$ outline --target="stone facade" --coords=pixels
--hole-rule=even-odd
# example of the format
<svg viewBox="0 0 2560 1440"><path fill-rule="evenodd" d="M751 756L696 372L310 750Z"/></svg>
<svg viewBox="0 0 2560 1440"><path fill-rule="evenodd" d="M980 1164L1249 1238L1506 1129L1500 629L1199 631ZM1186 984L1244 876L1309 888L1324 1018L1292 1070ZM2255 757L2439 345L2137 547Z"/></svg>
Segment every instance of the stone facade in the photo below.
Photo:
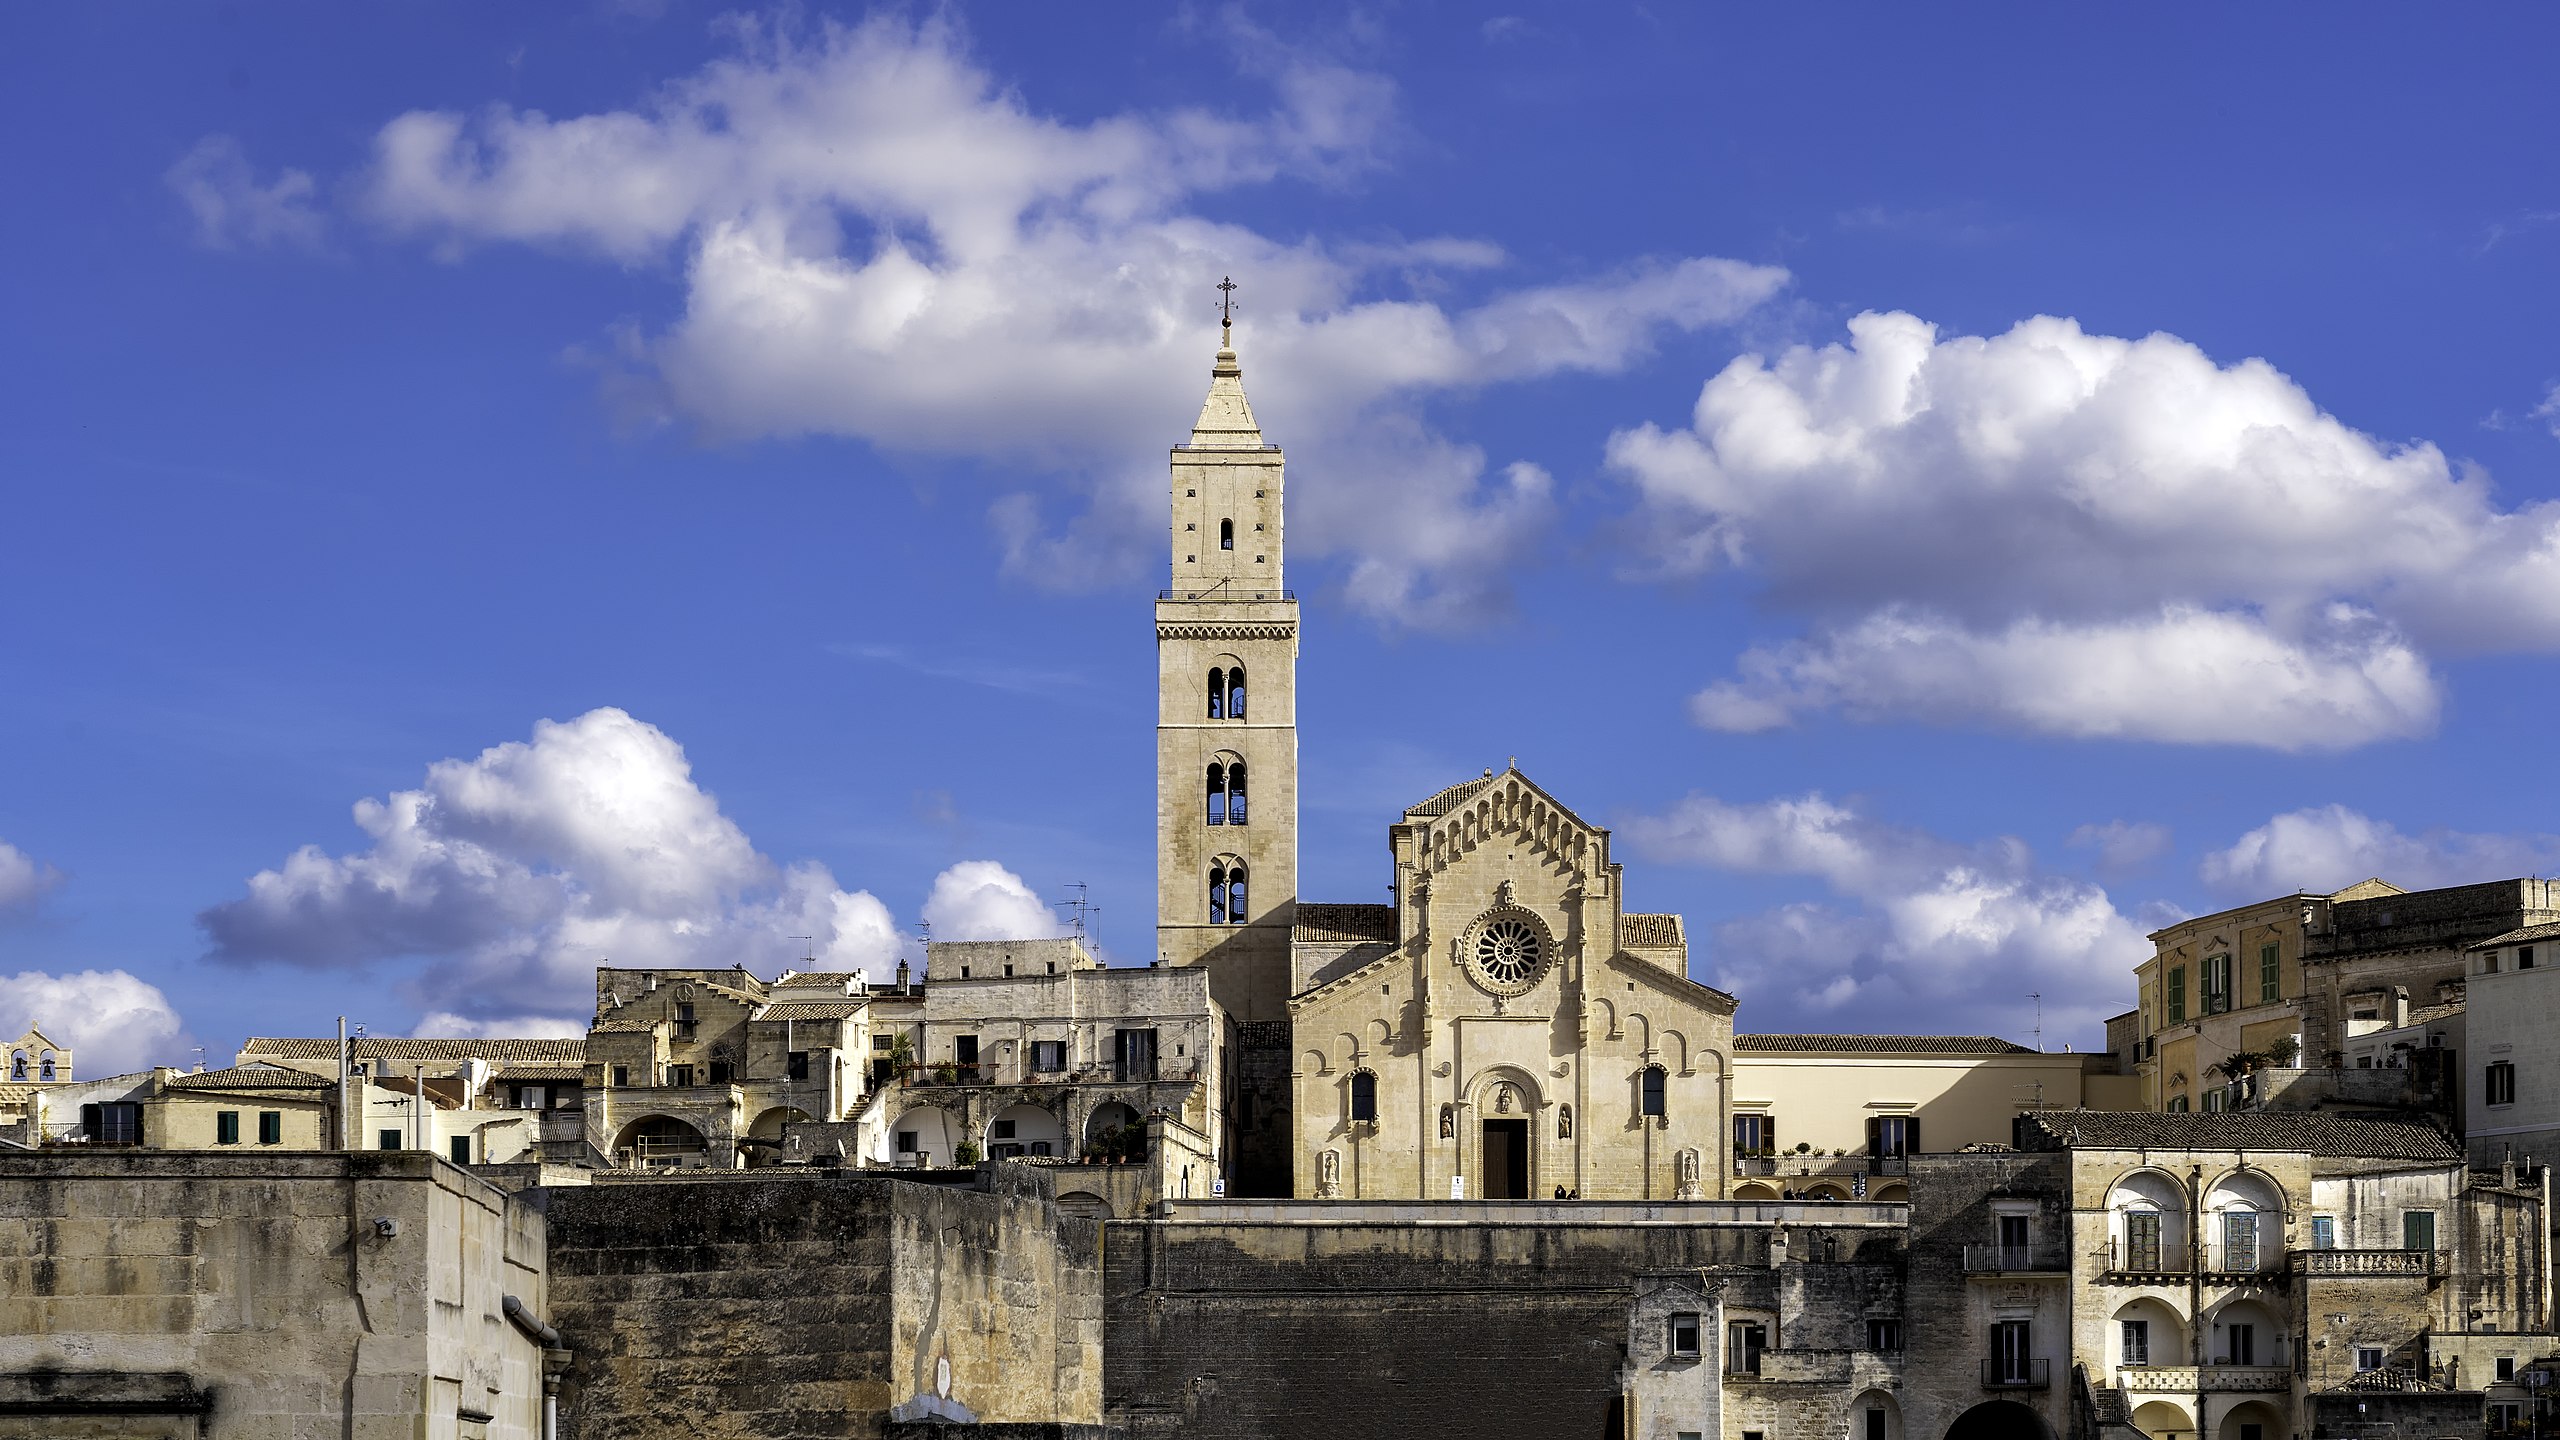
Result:
<svg viewBox="0 0 2560 1440"><path fill-rule="evenodd" d="M174 1153L98 1150L0 1154L0 1436L213 1437L217 1440L295 1440L322 1434L374 1440L535 1440L542 1432L545 1347L505 1314L510 1296L533 1318L547 1314L545 1223L538 1211L427 1155Z"/></svg>

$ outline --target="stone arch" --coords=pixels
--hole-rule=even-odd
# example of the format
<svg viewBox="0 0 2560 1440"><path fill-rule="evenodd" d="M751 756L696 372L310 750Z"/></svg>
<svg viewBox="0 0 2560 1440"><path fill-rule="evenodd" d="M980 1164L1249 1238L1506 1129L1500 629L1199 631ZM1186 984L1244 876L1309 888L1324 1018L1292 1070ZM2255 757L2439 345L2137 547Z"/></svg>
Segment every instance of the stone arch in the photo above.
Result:
<svg viewBox="0 0 2560 1440"><path fill-rule="evenodd" d="M1687 1037L1677 1030L1665 1029L1661 1037L1661 1051L1673 1072L1682 1075L1692 1074Z"/></svg>
<svg viewBox="0 0 2560 1440"><path fill-rule="evenodd" d="M897 1163L933 1167L946 1167L954 1164L958 1145L966 1138L967 1130L959 1117L943 1106L919 1105L905 1110L891 1128L888 1158Z"/></svg>
<svg viewBox="0 0 2560 1440"><path fill-rule="evenodd" d="M1595 997L1592 1003L1603 1023L1603 1035L1608 1038L1617 1038L1621 1033L1618 1012L1614 1002L1604 997Z"/></svg>
<svg viewBox="0 0 2560 1440"><path fill-rule="evenodd" d="M1625 1028L1639 1053L1649 1052L1654 1048L1653 1043L1652 1023L1647 1016L1640 1012L1631 1010L1625 1020Z"/></svg>
<svg viewBox="0 0 2560 1440"><path fill-rule="evenodd" d="M2245 1433L2244 1426L2256 1425L2260 1435L2270 1437L2286 1433L2288 1427L2282 1411L2266 1400L2250 1399L2231 1406L2218 1420L2217 1440L2240 1440Z"/></svg>
<svg viewBox="0 0 2560 1440"><path fill-rule="evenodd" d="M2208 1267L2221 1271L2250 1272L2262 1270L2282 1257L2285 1208L2282 1190L2260 1170L2240 1169L2218 1176L2205 1189L2202 1203Z"/></svg>
<svg viewBox="0 0 2560 1440"><path fill-rule="evenodd" d="M1802 1193L1805 1199L1830 1203L1845 1202L1849 1197L1843 1184L1828 1180L1821 1180L1810 1183Z"/></svg>
<svg viewBox="0 0 2560 1440"><path fill-rule="evenodd" d="M1097 1220L1111 1220L1114 1216L1110 1204L1103 1197L1088 1191L1076 1190L1057 1196L1056 1205L1060 1213L1078 1218Z"/></svg>
<svg viewBox="0 0 2560 1440"><path fill-rule="evenodd" d="M2164 1396L2155 1396L2134 1409L2130 1418L2135 1427L2153 1440L2161 1440L2170 1435L2193 1436L2195 1427L2193 1417L2186 1404Z"/></svg>
<svg viewBox="0 0 2560 1440"><path fill-rule="evenodd" d="M1870 1202L1879 1204L1892 1203L1905 1204L1909 1203L1909 1195L1907 1185L1897 1180L1879 1185L1870 1191L1868 1198Z"/></svg>
<svg viewBox="0 0 2560 1440"><path fill-rule="evenodd" d="M2103 1341L2106 1365L2110 1370L2130 1366L2173 1366L2186 1364L2190 1353L2187 1323L2179 1307L2163 1295L2139 1295L2118 1306L2111 1315ZM2147 1333L2147 1348L2140 1356L2126 1353L2125 1325L2129 1321L2144 1322Z"/></svg>
<svg viewBox="0 0 2560 1440"><path fill-rule="evenodd" d="M1362 1051L1358 1037L1349 1031L1339 1033L1336 1037L1342 1063L1348 1065L1357 1063ZM1328 1071L1333 1067L1327 1066Z"/></svg>
<svg viewBox="0 0 2560 1440"><path fill-rule="evenodd" d="M1089 1146L1097 1143L1112 1130L1129 1128L1143 1123L1133 1106L1117 1101L1108 1101L1096 1106L1088 1117L1085 1127L1084 1142Z"/></svg>
<svg viewBox="0 0 2560 1440"><path fill-rule="evenodd" d="M812 1116L795 1106L773 1106L763 1112L752 1122L740 1147L748 1168L761 1168L777 1163L782 1155L782 1141L784 1128L787 1124L812 1120Z"/></svg>
<svg viewBox="0 0 2560 1440"><path fill-rule="evenodd" d="M1364 1028L1375 1049L1382 1051L1391 1047L1393 1040L1393 1028L1387 1020L1380 1018L1373 1018L1365 1024Z"/></svg>
<svg viewBox="0 0 2560 1440"><path fill-rule="evenodd" d="M629 1122L616 1137L612 1149L618 1164L636 1168L706 1168L709 1164L709 1143L702 1131L687 1122L665 1115L648 1115Z"/></svg>
<svg viewBox="0 0 2560 1440"><path fill-rule="evenodd" d="M1737 1184L1732 1197L1738 1201L1775 1201L1781 1198L1775 1188L1763 1181L1750 1180Z"/></svg>
<svg viewBox="0 0 2560 1440"><path fill-rule="evenodd" d="M2227 1297L2209 1309L2205 1318L2206 1358L2210 1364L2274 1366L2287 1364L2286 1329L2280 1315L2256 1294L2243 1293ZM2244 1341L2236 1326L2249 1327Z"/></svg>
<svg viewBox="0 0 2560 1440"><path fill-rule="evenodd" d="M2159 1167L2140 1167L2118 1176L2110 1185L2107 1200L2111 1269L2171 1272L2183 1269L2188 1246L2185 1183ZM2139 1213L2156 1214L2159 1240L2157 1257L2150 1254L2147 1245L2134 1243L2129 1216Z"/></svg>
<svg viewBox="0 0 2560 1440"><path fill-rule="evenodd" d="M2037 1412L2028 1406L2012 1400L1993 1400L1976 1404L1959 1415L1947 1431L1946 1440L2054 1440L2051 1429Z"/></svg>
<svg viewBox="0 0 2560 1440"><path fill-rule="evenodd" d="M1902 1418L1897 1400L1891 1391L1878 1387L1870 1387L1856 1394L1848 1407L1846 1433L1842 1440L1869 1440L1881 1430L1881 1440L1903 1440ZM1880 1427L1871 1428L1867 1416L1870 1410L1882 1410L1883 1421Z"/></svg>
<svg viewBox="0 0 2560 1440"><path fill-rule="evenodd" d="M1311 1049L1305 1053L1302 1073L1319 1076L1330 1073L1331 1067L1323 1050Z"/></svg>
<svg viewBox="0 0 2560 1440"><path fill-rule="evenodd" d="M1065 1151L1064 1127L1057 1114L1046 1107L1025 1101L1006 1106L989 1119L981 1151L991 1157L1002 1155L1008 1158L1024 1156L1042 1157L1058 1155ZM1010 1150L998 1148L1005 1146L1017 1147Z"/></svg>

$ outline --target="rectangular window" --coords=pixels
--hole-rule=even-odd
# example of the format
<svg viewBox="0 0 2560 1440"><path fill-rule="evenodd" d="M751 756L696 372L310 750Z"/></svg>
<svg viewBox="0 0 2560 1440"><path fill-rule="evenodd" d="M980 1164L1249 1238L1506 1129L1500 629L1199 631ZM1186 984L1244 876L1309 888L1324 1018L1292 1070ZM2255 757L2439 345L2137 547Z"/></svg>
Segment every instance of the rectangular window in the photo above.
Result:
<svg viewBox="0 0 2560 1440"><path fill-rule="evenodd" d="M238 1111L219 1111L216 1115L216 1143L220 1145L232 1145L240 1142L240 1117Z"/></svg>
<svg viewBox="0 0 2560 1440"><path fill-rule="evenodd" d="M2281 970L2280 949L2279 945L2269 944L2261 947L2259 954L2259 1004L2276 1003L2281 999Z"/></svg>
<svg viewBox="0 0 2560 1440"><path fill-rule="evenodd" d="M708 1083L715 1086L731 1083L733 1076L733 1067L730 1062L722 1060L712 1060L708 1067Z"/></svg>
<svg viewBox="0 0 2560 1440"><path fill-rule="evenodd" d="M2500 969L2498 951L2492 950L2483 953L2480 974L2498 974Z"/></svg>
<svg viewBox="0 0 2560 1440"><path fill-rule="evenodd" d="M1670 1351L1674 1356L1696 1357L1700 1352L1700 1316L1695 1313L1675 1313L1669 1317L1669 1337Z"/></svg>
<svg viewBox="0 0 2560 1440"><path fill-rule="evenodd" d="M2357 1347L2355 1351L2355 1365L2359 1372L2377 1371L2384 1367L2384 1350L2379 1347Z"/></svg>
<svg viewBox="0 0 2560 1440"><path fill-rule="evenodd" d="M1898 1354L1902 1349L1901 1323L1899 1319L1882 1318L1867 1320L1867 1350L1884 1354Z"/></svg>
<svg viewBox="0 0 2560 1440"><path fill-rule="evenodd" d="M1665 1072L1660 1065L1646 1067L1642 1073L1640 1087L1640 1112L1643 1116L1659 1118L1666 1115Z"/></svg>
<svg viewBox="0 0 2560 1440"><path fill-rule="evenodd" d="M2127 1250L2124 1268L2135 1273L2158 1273L2163 1269L2161 1249L2162 1217L2158 1211L2128 1211L2125 1217Z"/></svg>
<svg viewBox="0 0 2560 1440"><path fill-rule="evenodd" d="M2510 1354L2494 1358L2494 1379L2501 1383L2513 1381L2516 1365L2515 1357Z"/></svg>
<svg viewBox="0 0 2560 1440"><path fill-rule="evenodd" d="M2148 1324L2147 1320L2126 1320L2121 1323L2121 1364L2127 1366L2145 1366L2150 1365Z"/></svg>
<svg viewBox="0 0 2560 1440"><path fill-rule="evenodd" d="M397 1128L383 1128L378 1131L378 1148L382 1150L397 1150L401 1148L401 1131Z"/></svg>
<svg viewBox="0 0 2560 1440"><path fill-rule="evenodd" d="M917 1153L919 1147L919 1133L911 1130L896 1131L896 1151L901 1154Z"/></svg>
<svg viewBox="0 0 2560 1440"><path fill-rule="evenodd" d="M2490 1106L2512 1105L2515 1101L2516 1069L2512 1062L2500 1061L2487 1065L2483 1100Z"/></svg>
<svg viewBox="0 0 2560 1440"><path fill-rule="evenodd" d="M976 1035L959 1035L954 1040L954 1057L957 1064L964 1067L975 1067L979 1060L979 1041Z"/></svg>
<svg viewBox="0 0 2560 1440"><path fill-rule="evenodd" d="M2232 958L2228 955L2206 957L2202 965L2202 1010L2207 1015L2227 1012L2233 1007L2232 973Z"/></svg>
<svg viewBox="0 0 2560 1440"><path fill-rule="evenodd" d="M2435 1247L2435 1212L2411 1210L2403 1212L2403 1240L2402 1249L2412 1251L2432 1251Z"/></svg>
<svg viewBox="0 0 2560 1440"><path fill-rule="evenodd" d="M2312 1218L2312 1249L2327 1250L2336 1248L2336 1226L2335 1217L2331 1215L2315 1214Z"/></svg>
<svg viewBox="0 0 2560 1440"><path fill-rule="evenodd" d="M1017 1121L1002 1119L992 1121L991 1138L999 1140L1011 1140L1017 1137Z"/></svg>
<svg viewBox="0 0 2560 1440"><path fill-rule="evenodd" d="M459 1166L471 1164L471 1138L467 1136L454 1136L449 1138L449 1157L452 1163Z"/></svg>
<svg viewBox="0 0 2560 1440"><path fill-rule="evenodd" d="M2253 1211L2226 1211L2223 1216L2223 1271L2233 1273L2254 1272L2258 1267L2258 1215Z"/></svg>
<svg viewBox="0 0 2560 1440"><path fill-rule="evenodd" d="M2536 947L2529 945L2518 947L2517 954L2517 970L2525 970L2534 968Z"/></svg>
<svg viewBox="0 0 2560 1440"><path fill-rule="evenodd" d="M872 1049L876 1052L885 1054L893 1048L893 1038L886 1034L877 1034L872 1037Z"/></svg>
<svg viewBox="0 0 2560 1440"><path fill-rule="evenodd" d="M1759 1114L1738 1114L1733 1117L1733 1137L1734 1153L1738 1156L1768 1155L1774 1152L1774 1130L1773 1117Z"/></svg>
<svg viewBox="0 0 2560 1440"><path fill-rule="evenodd" d="M666 1067L664 1084L674 1088L691 1088L695 1083L695 1068L689 1064L671 1064Z"/></svg>
<svg viewBox="0 0 2560 1440"><path fill-rule="evenodd" d="M2186 1019L2186 974L2184 966L2171 968L2166 974L2165 1003L2167 1022L2171 1024L2183 1023Z"/></svg>
<svg viewBox="0 0 2560 1440"><path fill-rule="evenodd" d="M2183 1094L2170 1097L2164 1108L2167 1113L2188 1113L2191 1107L2189 1097Z"/></svg>
<svg viewBox="0 0 2560 1440"><path fill-rule="evenodd" d="M630 1082L628 1065L613 1065L611 1069L611 1085L615 1087L628 1087Z"/></svg>
<svg viewBox="0 0 2560 1440"><path fill-rule="evenodd" d="M1734 1321L1729 1324L1725 1372L1740 1375L1758 1375L1761 1368L1761 1357L1766 1345L1766 1329L1764 1323L1756 1321Z"/></svg>
<svg viewBox="0 0 2560 1440"><path fill-rule="evenodd" d="M1034 1071L1042 1073L1063 1072L1066 1068L1066 1042L1062 1040L1032 1041L1031 1051Z"/></svg>
<svg viewBox="0 0 2560 1440"><path fill-rule="evenodd" d="M1887 1434L1886 1411L1880 1406L1868 1406L1863 1412L1861 1440L1886 1440Z"/></svg>
<svg viewBox="0 0 2560 1440"><path fill-rule="evenodd" d="M2223 1362L2237 1366L2253 1366L2257 1364L2254 1341L2254 1323L2234 1322L2226 1327L2227 1354Z"/></svg>
<svg viewBox="0 0 2560 1440"><path fill-rule="evenodd" d="M809 1079L810 1067L810 1059L809 1052L802 1050L787 1051L786 1064L786 1073L788 1080L796 1082L805 1082Z"/></svg>
<svg viewBox="0 0 2560 1440"><path fill-rule="evenodd" d="M1125 1029L1115 1031L1114 1071L1116 1080L1123 1083L1156 1079L1156 1032L1152 1029Z"/></svg>
<svg viewBox="0 0 2560 1440"><path fill-rule="evenodd" d="M1992 1346L1991 1367L1995 1383L2018 1385L2030 1384L2033 1379L2032 1348L2030 1322L2023 1320L1996 1321L1992 1327Z"/></svg>
<svg viewBox="0 0 2560 1440"><path fill-rule="evenodd" d="M282 1113L278 1111L263 1111L259 1113L258 1142L263 1145L273 1145L280 1144L282 1139L281 1130Z"/></svg>
<svg viewBox="0 0 2560 1440"><path fill-rule="evenodd" d="M1910 1116L1882 1116L1875 1119L1874 1151L1878 1157L1903 1157L1911 1153L1917 1125L1917 1118Z"/></svg>

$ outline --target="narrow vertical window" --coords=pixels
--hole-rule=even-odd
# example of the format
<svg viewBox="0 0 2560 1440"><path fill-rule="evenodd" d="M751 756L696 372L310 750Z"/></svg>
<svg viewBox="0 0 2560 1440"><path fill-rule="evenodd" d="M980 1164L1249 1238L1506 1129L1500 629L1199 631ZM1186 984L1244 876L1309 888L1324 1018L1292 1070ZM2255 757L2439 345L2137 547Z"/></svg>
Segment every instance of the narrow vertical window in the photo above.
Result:
<svg viewBox="0 0 2560 1440"><path fill-rule="evenodd" d="M1213 763L1206 768L1206 824L1213 826L1224 825L1227 820L1227 791L1226 766Z"/></svg>
<svg viewBox="0 0 2560 1440"><path fill-rule="evenodd" d="M2259 1003L2275 1003L2281 1000L2281 971L2280 950L2278 946L2270 944L2261 947L2259 959Z"/></svg>
<svg viewBox="0 0 2560 1440"><path fill-rule="evenodd" d="M2184 966L2169 969L2165 978L2165 1001L2166 1021L2171 1024L2183 1023L2186 1019L2186 974Z"/></svg>
<svg viewBox="0 0 2560 1440"><path fill-rule="evenodd" d="M1245 868L1239 863L1228 870L1228 907L1229 924L1245 924L1248 914Z"/></svg>
<svg viewBox="0 0 2560 1440"><path fill-rule="evenodd" d="M1666 1113L1666 1080L1664 1070L1659 1066L1647 1066L1641 1075L1641 1115L1648 1117L1663 1117Z"/></svg>
<svg viewBox="0 0 2560 1440"><path fill-rule="evenodd" d="M1234 525L1232 519L1222 519L1220 523L1220 535L1219 542L1221 550L1234 550Z"/></svg>
<svg viewBox="0 0 2560 1440"><path fill-rule="evenodd" d="M1212 667L1208 675L1207 718L1212 719L1224 718L1224 705L1226 690L1226 672L1221 668Z"/></svg>
<svg viewBox="0 0 2560 1440"><path fill-rule="evenodd" d="M1351 1120L1355 1122L1375 1122L1377 1117L1376 1076L1366 1070L1353 1073L1350 1086Z"/></svg>
<svg viewBox="0 0 2560 1440"><path fill-rule="evenodd" d="M1226 718L1240 720L1246 718L1246 680L1244 668L1240 665L1227 670Z"/></svg>
<svg viewBox="0 0 2560 1440"><path fill-rule="evenodd" d="M1227 872L1223 867L1212 867L1209 878L1209 924L1220 925L1227 923L1226 893Z"/></svg>
<svg viewBox="0 0 2560 1440"><path fill-rule="evenodd" d="M1246 822L1246 766L1240 761L1227 766L1227 823L1240 826Z"/></svg>

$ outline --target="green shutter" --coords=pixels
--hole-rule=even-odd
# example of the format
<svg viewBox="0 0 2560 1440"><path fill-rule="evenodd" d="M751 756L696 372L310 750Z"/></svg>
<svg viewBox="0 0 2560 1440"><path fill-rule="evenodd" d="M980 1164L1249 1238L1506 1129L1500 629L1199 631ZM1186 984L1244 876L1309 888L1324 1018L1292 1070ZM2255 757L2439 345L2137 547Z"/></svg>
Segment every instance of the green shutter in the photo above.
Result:
<svg viewBox="0 0 2560 1440"><path fill-rule="evenodd" d="M2403 1250L2432 1251L2435 1247L2435 1214L2429 1211L2404 1211L2403 1216Z"/></svg>
<svg viewBox="0 0 2560 1440"><path fill-rule="evenodd" d="M2173 1024L2182 1023L2186 1018L2185 987L2185 967L2176 967L2168 971L2166 979L2166 1002L2167 1022Z"/></svg>
<svg viewBox="0 0 2560 1440"><path fill-rule="evenodd" d="M223 1145L238 1144L240 1136L239 1114L235 1111L221 1111L217 1113L217 1128L216 1143Z"/></svg>
<svg viewBox="0 0 2560 1440"><path fill-rule="evenodd" d="M2271 944L2261 947L2260 954L2259 999L2261 1003L2275 1003L2281 999L2281 973L2280 948Z"/></svg>
<svg viewBox="0 0 2560 1440"><path fill-rule="evenodd" d="M273 1145L281 1143L281 1111L261 1111L259 1118L259 1143L266 1145Z"/></svg>

